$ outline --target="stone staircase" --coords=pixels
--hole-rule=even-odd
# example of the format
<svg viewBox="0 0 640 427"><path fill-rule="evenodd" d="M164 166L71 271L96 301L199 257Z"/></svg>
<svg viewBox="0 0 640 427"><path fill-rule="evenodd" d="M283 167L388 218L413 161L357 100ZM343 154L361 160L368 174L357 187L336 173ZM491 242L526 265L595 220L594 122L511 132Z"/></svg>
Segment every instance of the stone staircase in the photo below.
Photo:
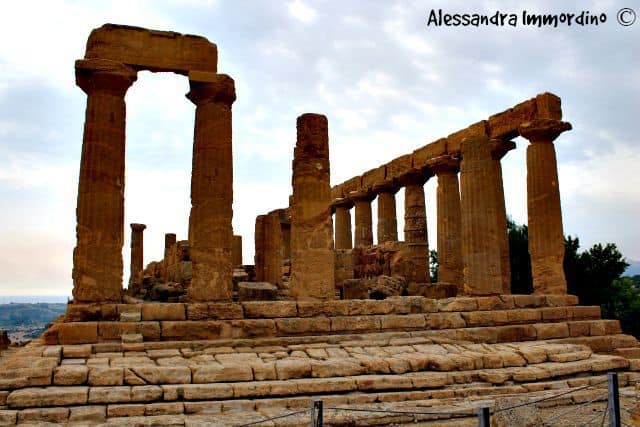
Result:
<svg viewBox="0 0 640 427"><path fill-rule="evenodd" d="M313 399L322 399L326 408L373 409L397 411L439 411L443 414L413 415L329 410L324 420L334 425L386 425L451 419L452 425L474 425L476 407L512 396L533 397L592 384L591 392L605 393L604 373L619 370L622 387L640 378L640 348L635 338L621 333L618 322L600 319L599 308L578 306L573 296L503 296L434 300L418 297L401 297L384 300L347 300L322 303L292 302L255 302L239 304L153 304L106 307L70 306L66 322L56 324L28 347L3 353L0 359L0 425L43 423L126 425L236 425L309 408ZM309 413L260 425L307 425ZM124 342L118 334L139 334L144 342ZM568 406L582 397L579 390L562 401ZM128 321L105 320L116 316Z"/></svg>

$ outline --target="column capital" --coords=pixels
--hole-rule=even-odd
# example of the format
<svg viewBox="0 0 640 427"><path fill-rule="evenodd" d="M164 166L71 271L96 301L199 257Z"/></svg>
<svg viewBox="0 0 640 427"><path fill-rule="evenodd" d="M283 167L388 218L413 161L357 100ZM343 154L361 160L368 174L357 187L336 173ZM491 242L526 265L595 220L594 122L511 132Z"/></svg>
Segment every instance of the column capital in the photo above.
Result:
<svg viewBox="0 0 640 427"><path fill-rule="evenodd" d="M423 185L434 175L430 169L413 169L398 178L398 182L399 182L401 186L405 187L408 185Z"/></svg>
<svg viewBox="0 0 640 427"><path fill-rule="evenodd" d="M437 175L458 174L460 167L460 159L448 155L444 155L433 158L427 161L426 164L429 169L430 170Z"/></svg>
<svg viewBox="0 0 640 427"><path fill-rule="evenodd" d="M496 160L500 160L505 156L507 152L516 148L516 144L512 141L499 139L493 139L490 141L492 148L492 157Z"/></svg>
<svg viewBox="0 0 640 427"><path fill-rule="evenodd" d="M552 119L535 119L531 121L523 123L518 128L520 135L529 140L530 143L545 143L543 142L552 143L562 132L573 129L570 123Z"/></svg>
<svg viewBox="0 0 640 427"><path fill-rule="evenodd" d="M124 97L127 90L137 79L137 73L134 69L116 61L101 59L83 59L75 61L76 84L88 95L98 91L116 94Z"/></svg>
<svg viewBox="0 0 640 427"><path fill-rule="evenodd" d="M387 181L382 183L377 183L372 187L372 191L376 194L385 193L389 193L394 194L398 192L401 187L396 180Z"/></svg>
<svg viewBox="0 0 640 427"><path fill-rule="evenodd" d="M189 77L190 91L185 95L188 99L198 106L208 103L208 102L221 103L231 106L236 99L235 86L234 80L229 76L225 74L199 72L197 73L191 73Z"/></svg>
<svg viewBox="0 0 640 427"><path fill-rule="evenodd" d="M133 232L143 232L146 228L147 227L145 224L135 223L131 223L130 225Z"/></svg>
<svg viewBox="0 0 640 427"><path fill-rule="evenodd" d="M354 205L354 201L348 198L337 198L332 201L331 205L334 212L336 208L342 208L351 209Z"/></svg>
<svg viewBox="0 0 640 427"><path fill-rule="evenodd" d="M371 202L376 197L375 193L369 190L362 190L358 191L352 191L348 193L347 198L355 203L363 201Z"/></svg>

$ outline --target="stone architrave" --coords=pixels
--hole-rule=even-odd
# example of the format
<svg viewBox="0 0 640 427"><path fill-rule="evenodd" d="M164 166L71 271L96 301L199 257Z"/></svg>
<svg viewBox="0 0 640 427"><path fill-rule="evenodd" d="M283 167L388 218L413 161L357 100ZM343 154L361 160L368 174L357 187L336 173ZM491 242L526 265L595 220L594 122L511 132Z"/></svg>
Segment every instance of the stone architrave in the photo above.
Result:
<svg viewBox="0 0 640 427"><path fill-rule="evenodd" d="M141 274L143 270L144 252L143 253L144 246L143 233L146 228L146 224L131 223L131 246L130 269L130 278L129 283L136 283L140 284L142 279Z"/></svg>
<svg viewBox="0 0 640 427"><path fill-rule="evenodd" d="M353 242L351 222L351 215L350 210L354 205L352 201L346 198L335 199L332 205L335 212L335 250L346 249L353 249Z"/></svg>
<svg viewBox="0 0 640 427"><path fill-rule="evenodd" d="M507 219L505 201L501 160L508 151L515 149L516 145L512 141L496 140L492 140L493 175L492 175L494 182L492 186L496 200L496 226L500 247L500 256L502 280L502 294L511 294L511 274L510 253L508 235Z"/></svg>
<svg viewBox="0 0 640 427"><path fill-rule="evenodd" d="M239 267L243 265L242 256L242 235L233 235L232 250L232 256L233 264L234 268Z"/></svg>
<svg viewBox="0 0 640 427"><path fill-rule="evenodd" d="M463 274L465 295L496 295L502 293L503 287L501 267L501 255L496 220L497 214L492 146L488 136L471 136L461 141L461 152L462 158L460 167L461 201L462 254L464 266Z"/></svg>
<svg viewBox="0 0 640 427"><path fill-rule="evenodd" d="M355 242L354 247L367 247L373 245L372 214L371 203L375 196L372 192L364 190L365 191L354 191L349 193L348 198L355 204Z"/></svg>
<svg viewBox="0 0 640 427"><path fill-rule="evenodd" d="M442 156L434 159L428 166L437 176L438 183L437 190L437 224L438 272L438 282L455 284L458 290L458 295L464 295L463 268L461 245L461 218L460 197L458 175L460 164L460 160L449 156Z"/></svg>
<svg viewBox="0 0 640 427"><path fill-rule="evenodd" d="M400 187L394 182L390 182L374 186L373 190L377 195L378 208L377 239L379 245L385 242L397 242L398 240L396 205L395 195Z"/></svg>
<svg viewBox="0 0 640 427"><path fill-rule="evenodd" d="M164 260L168 259L171 248L175 245L177 241L177 237L175 233L167 233L165 234L164 247Z"/></svg>
<svg viewBox="0 0 640 427"><path fill-rule="evenodd" d="M294 152L292 186L293 190L291 209L291 270L290 295L297 300L326 300L335 298L334 272L333 233L331 209L331 199L328 130L328 122L326 116L315 114L304 114L297 118L297 140Z"/></svg>
<svg viewBox="0 0 640 427"><path fill-rule="evenodd" d="M82 148L77 207L77 242L73 256L73 291L74 301L82 303L96 302L121 301L122 291L123 261L122 256L124 224L125 134L126 110L124 98L127 90L136 79L136 71L116 61L93 59L76 61L76 84L88 95Z"/></svg>
<svg viewBox="0 0 640 427"><path fill-rule="evenodd" d="M425 201L424 185L431 176L431 172L420 170L413 170L401 177L399 181L401 185L405 187L405 201L404 205L405 211L404 217L405 221L404 230L404 237L414 265L411 277L407 277L407 281L411 283L430 283L428 234Z"/></svg>
<svg viewBox="0 0 640 427"><path fill-rule="evenodd" d="M196 106L195 130L192 167L191 196L191 210L189 220L189 236L193 274L191 283L188 289L188 300L193 301L230 301L232 296L232 235L233 172L232 167L232 105L236 98L233 79L226 75L202 72L194 72L189 75L190 91L187 96Z"/></svg>
<svg viewBox="0 0 640 427"><path fill-rule="evenodd" d="M563 267L564 251L564 240L560 197L558 179L556 154L553 142L561 133L572 128L569 123L551 119L537 119L531 122L523 123L519 129L520 135L529 140L530 144L527 149L527 196L529 249L531 260L534 294L567 294L567 285Z"/></svg>

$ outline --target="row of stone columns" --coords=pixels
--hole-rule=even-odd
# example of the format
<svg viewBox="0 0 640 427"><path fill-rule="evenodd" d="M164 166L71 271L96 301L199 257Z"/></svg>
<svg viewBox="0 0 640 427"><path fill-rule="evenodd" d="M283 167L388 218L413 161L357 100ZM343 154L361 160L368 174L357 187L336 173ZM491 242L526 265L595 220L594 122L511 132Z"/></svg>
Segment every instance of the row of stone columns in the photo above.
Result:
<svg viewBox="0 0 640 427"><path fill-rule="evenodd" d="M127 90L136 79L136 70L121 63L109 60L91 59L76 61L76 79L78 86L88 95L82 151L78 195L77 220L77 244L74 250L73 289L74 300L78 302L96 302L117 301L121 300L123 268L122 253L124 226L125 133L126 109L124 98ZM234 82L229 76L214 73L197 72L189 74L190 90L187 96L196 106L191 193L192 206L189 221L189 235L193 266L193 277L189 292L189 300L198 301L230 300L232 287L232 171L231 106L235 99Z"/></svg>
<svg viewBox="0 0 640 427"><path fill-rule="evenodd" d="M511 290L511 270L501 160L508 151L515 148L514 142L503 140L491 140L487 135L467 138L461 142L460 159L444 156L430 160L425 169L413 171L399 178L397 182L380 185L370 190L353 192L333 202L336 223L335 236L336 249L350 249L352 245L350 208L355 206L355 246L368 246L373 245L371 203L377 196L378 204L378 243L398 240L395 202L395 194L401 186L405 188L405 241L416 267L408 281L420 283L429 283L429 253L425 206L424 184L434 174L438 177L437 203L439 282L458 284L459 294L477 295L508 294ZM563 268L564 242L555 153L553 141L560 133L571 128L570 124L550 119L538 119L521 125L519 131L530 143L527 149L527 198L529 229L529 249L531 258L534 292L542 294L567 293Z"/></svg>

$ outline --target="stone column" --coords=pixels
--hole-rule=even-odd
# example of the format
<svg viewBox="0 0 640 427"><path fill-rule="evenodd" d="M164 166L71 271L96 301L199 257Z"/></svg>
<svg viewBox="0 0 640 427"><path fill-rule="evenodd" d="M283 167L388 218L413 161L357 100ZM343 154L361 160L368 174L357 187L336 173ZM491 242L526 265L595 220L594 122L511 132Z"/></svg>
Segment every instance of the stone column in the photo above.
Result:
<svg viewBox="0 0 640 427"><path fill-rule="evenodd" d="M412 277L407 278L408 282L423 283L430 283L428 234L425 201L424 185L431 175L424 171L415 170L405 175L400 179L400 183L405 189L405 216L404 237L413 261L414 267Z"/></svg>
<svg viewBox="0 0 640 427"><path fill-rule="evenodd" d="M190 75L190 91L187 96L196 106L195 131L192 166L191 199L192 206L189 219L189 236L193 274L191 283L188 289L188 300L193 301L230 301L232 296L232 205L233 197L232 176L232 114L231 107L236 98L233 80L227 75L199 72L196 77Z"/></svg>
<svg viewBox="0 0 640 427"><path fill-rule="evenodd" d="M292 182L293 186L293 193L291 209L291 270L290 295L297 300L326 300L335 298L334 273L333 230L331 211L330 173L328 135L328 124L326 116L315 114L304 114L297 119L297 139L294 153Z"/></svg>
<svg viewBox="0 0 640 427"><path fill-rule="evenodd" d="M131 223L131 247L130 270L130 278L129 283L141 283L141 274L144 268L143 241L143 232L146 228L146 224Z"/></svg>
<svg viewBox="0 0 640 427"><path fill-rule="evenodd" d="M395 183L386 183L375 187L372 190L377 194L378 208L377 239L378 244L391 241L398 241L397 221L396 210L395 195L400 187Z"/></svg>
<svg viewBox="0 0 640 427"><path fill-rule="evenodd" d="M232 254L233 264L234 268L239 267L243 265L242 254L242 235L233 235L233 241Z"/></svg>
<svg viewBox="0 0 640 427"><path fill-rule="evenodd" d="M530 144L527 149L527 195L528 217L529 249L531 259L534 293L539 294L566 294L567 290L566 280L563 268L564 250L564 240L557 168L557 162L553 141L563 132L571 129L571 124L551 119L537 119L533 121L522 124L519 129L520 134L529 140Z"/></svg>
<svg viewBox="0 0 640 427"><path fill-rule="evenodd" d="M176 244L177 238L176 234L172 233L166 233L165 235L164 252L164 260L168 259L169 252L174 245Z"/></svg>
<svg viewBox="0 0 640 427"><path fill-rule="evenodd" d="M335 249L352 249L353 247L351 219L351 215L350 210L354 205L352 201L346 198L335 199L332 205L335 211Z"/></svg>
<svg viewBox="0 0 640 427"><path fill-rule="evenodd" d="M77 242L73 255L73 300L80 303L101 302L117 302L121 300L122 290L123 264L122 253L124 234L125 124L126 118L125 93L136 79L136 71L118 62L94 59L76 61L76 84L88 95L82 148L77 205Z"/></svg>
<svg viewBox="0 0 640 427"><path fill-rule="evenodd" d="M266 217L264 224L264 276L263 280L272 284L279 286L282 284L282 271L283 261L282 257L283 251L282 244L281 219L279 210L270 212Z"/></svg>
<svg viewBox="0 0 640 427"><path fill-rule="evenodd" d="M460 197L458 176L460 161L449 156L444 156L436 159L429 167L437 176L438 183L437 190L437 225L438 273L438 282L455 284L458 288L458 295L464 295L463 268L461 245L461 218Z"/></svg>
<svg viewBox="0 0 640 427"><path fill-rule="evenodd" d="M265 215L256 216L254 237L255 245L254 260L256 281L261 282L265 281L265 223L267 216Z"/></svg>
<svg viewBox="0 0 640 427"><path fill-rule="evenodd" d="M475 136L464 139L461 144L461 153L462 157L460 178L461 184L461 210L462 252L464 267L463 273L465 295L489 295L502 293L501 254L496 222L497 213L495 189L494 168L491 142L487 136Z"/></svg>
<svg viewBox="0 0 640 427"><path fill-rule="evenodd" d="M492 140L493 175L492 173L493 182L492 187L494 191L496 207L496 230L500 248L500 259L502 279L502 294L511 294L511 278L510 255L507 221L505 202L501 160L508 151L515 149L515 145L512 141Z"/></svg>
<svg viewBox="0 0 640 427"><path fill-rule="evenodd" d="M355 247L364 247L373 245L372 218L371 202L375 196L374 194L368 191L350 192L348 198L355 204Z"/></svg>

